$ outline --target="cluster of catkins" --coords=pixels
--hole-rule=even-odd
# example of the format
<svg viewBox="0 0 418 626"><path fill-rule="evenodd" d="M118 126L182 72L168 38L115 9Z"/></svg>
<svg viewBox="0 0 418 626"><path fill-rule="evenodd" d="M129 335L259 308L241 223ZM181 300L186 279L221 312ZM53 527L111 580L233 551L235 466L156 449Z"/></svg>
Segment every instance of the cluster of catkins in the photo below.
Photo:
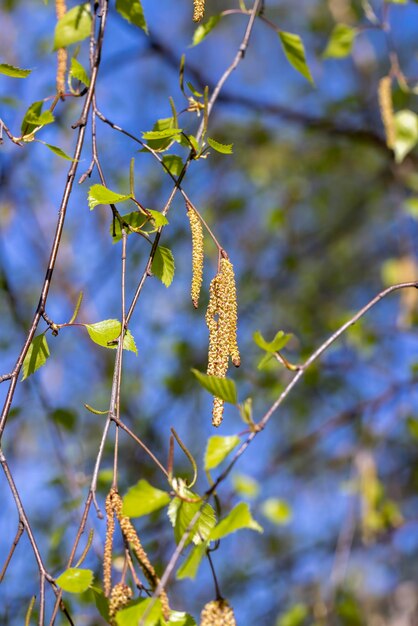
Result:
<svg viewBox="0 0 418 626"><path fill-rule="evenodd" d="M121 531L127 543L129 543L139 562L145 576L154 591L159 583L159 579L140 541L136 531L129 518L122 513L123 502L119 494L115 489L111 489L106 499L105 507L107 524L103 566L104 570L104 595L109 598L109 614L113 622L117 611L124 607L128 603L132 596L132 590L126 585L120 582L112 588L111 577L111 570L113 546L113 540L115 528L115 515L118 521ZM170 611L167 594L162 590L160 597L164 618L169 619Z"/></svg>
<svg viewBox="0 0 418 626"><path fill-rule="evenodd" d="M224 378L227 372L230 358L237 368L240 364L240 356L237 341L237 300L235 278L233 266L224 251L222 251L218 272L211 282L209 293L210 294L208 308L206 314L206 321L209 331L209 345L207 374ZM197 309L203 276L203 233L201 221L190 203L186 203L188 216L192 234L192 277L191 296L194 305ZM221 424L223 418L224 400L214 397L212 416L212 424L217 427Z"/></svg>

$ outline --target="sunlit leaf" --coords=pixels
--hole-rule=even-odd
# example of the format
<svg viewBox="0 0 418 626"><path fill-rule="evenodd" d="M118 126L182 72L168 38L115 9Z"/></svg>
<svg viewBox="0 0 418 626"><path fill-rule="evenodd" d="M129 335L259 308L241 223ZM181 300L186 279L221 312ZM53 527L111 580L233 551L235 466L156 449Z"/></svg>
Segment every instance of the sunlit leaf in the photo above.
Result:
<svg viewBox="0 0 418 626"><path fill-rule="evenodd" d="M66 160L73 162L74 160L72 157L67 154L60 148L44 142L39 142L45 145L48 149L58 156Z"/></svg>
<svg viewBox="0 0 418 626"><path fill-rule="evenodd" d="M409 110L402 110L395 113L395 133L396 137L394 147L395 159L397 163L401 163L409 152L416 146L418 139L418 116L413 112Z"/></svg>
<svg viewBox="0 0 418 626"><path fill-rule="evenodd" d="M162 612L161 601L158 599L149 598L145 599L140 598L132 603L126 608L119 610L116 615L116 622L117 626L133 626L138 624L147 612L147 616L143 622L144 626L158 626L162 617Z"/></svg>
<svg viewBox="0 0 418 626"><path fill-rule="evenodd" d="M192 41L192 46L195 46L205 39L208 34L214 29L221 19L221 15L215 15L210 17L208 21L199 25L195 30Z"/></svg>
<svg viewBox="0 0 418 626"><path fill-rule="evenodd" d="M84 324L92 341L99 345L107 348L116 349L118 343L111 343L116 341L120 335L121 329L121 322L115 319L108 319L92 324ZM137 352L135 341L129 329L128 329L125 335L123 343L123 348L136 354Z"/></svg>
<svg viewBox="0 0 418 626"><path fill-rule="evenodd" d="M170 618L168 622L166 622L168 626L196 626L196 623L192 616L184 612L176 611L170 611Z"/></svg>
<svg viewBox="0 0 418 626"><path fill-rule="evenodd" d="M170 497L168 493L158 489L149 484L145 479L141 479L137 484L129 489L123 500L123 514L132 517L137 517L146 515L167 505L170 501Z"/></svg>
<svg viewBox="0 0 418 626"><path fill-rule="evenodd" d="M275 498L269 498L264 501L261 508L264 516L272 522L278 525L283 525L288 524L291 520L292 516L292 512L291 508L288 503L282 500Z"/></svg>
<svg viewBox="0 0 418 626"><path fill-rule="evenodd" d="M90 84L90 79L85 69L81 63L77 59L73 57L72 59L71 57L70 77L74 78L82 83L88 87Z"/></svg>
<svg viewBox="0 0 418 626"><path fill-rule="evenodd" d="M24 380L31 375L38 369L43 366L50 355L48 344L45 334L41 334L34 338L31 343L23 363L23 373L22 380Z"/></svg>
<svg viewBox="0 0 418 626"><path fill-rule="evenodd" d="M192 548L189 554L178 570L176 576L177 579L183 579L188 578L194 580L196 576L201 562L206 552L206 545L207 544L203 543Z"/></svg>
<svg viewBox="0 0 418 626"><path fill-rule="evenodd" d="M192 501L186 501L176 497L172 500L168 508L168 515L174 530L174 535L176 543L180 541L182 537L195 515L200 511L200 515L191 530L185 545L187 545L192 541L197 545L206 541L216 523L216 515L211 505L202 502L198 495L183 487L182 496Z"/></svg>
<svg viewBox="0 0 418 626"><path fill-rule="evenodd" d="M209 438L205 453L204 464L205 470L209 470L218 466L240 442L240 438L236 435L232 436L222 436L216 435Z"/></svg>
<svg viewBox="0 0 418 626"><path fill-rule="evenodd" d="M140 0L116 0L116 9L122 17L132 24L137 26L143 30L148 35L148 30L141 2Z"/></svg>
<svg viewBox="0 0 418 626"><path fill-rule="evenodd" d="M157 246L151 268L154 275L167 287L169 287L174 277L175 269L175 264L173 255L170 249L162 246Z"/></svg>
<svg viewBox="0 0 418 626"><path fill-rule="evenodd" d="M31 104L27 110L24 116L21 126L21 132L26 135L32 133L35 128L49 124L54 122L54 117L52 113L48 110L42 112L43 101L38 101Z"/></svg>
<svg viewBox="0 0 418 626"><path fill-rule="evenodd" d="M232 150L233 144L223 144L209 137L207 137L207 141L210 146L216 151L223 154L232 154Z"/></svg>
<svg viewBox="0 0 418 626"><path fill-rule="evenodd" d="M26 78L30 74L32 70L18 68L18 67L7 64L0 64L0 73L10 77L17 78Z"/></svg>
<svg viewBox="0 0 418 626"><path fill-rule="evenodd" d="M60 575L56 580L57 585L65 591L72 593L81 593L87 590L92 585L93 579L93 573L90 569L73 568L69 568Z"/></svg>
<svg viewBox="0 0 418 626"><path fill-rule="evenodd" d="M92 20L90 8L90 3L84 3L76 6L67 11L58 22L55 29L54 42L54 50L65 47L89 37L91 30L91 22Z"/></svg>
<svg viewBox="0 0 418 626"><path fill-rule="evenodd" d="M142 213L138 211L134 211L127 214L121 215L122 220L132 228L132 229L137 230L141 229L141 227L145 225L147 221L147 217ZM110 225L110 234L111 234L113 243L116 243L122 239L122 232L120 223L118 219L114 219L114 224L113 220ZM128 235L133 232L126 227L126 234Z"/></svg>
<svg viewBox="0 0 418 626"><path fill-rule="evenodd" d="M156 140L163 139L172 138L181 133L181 129L175 128L168 128L163 130L159 130L147 131L142 133L143 139L148 140Z"/></svg>
<svg viewBox="0 0 418 626"><path fill-rule="evenodd" d="M173 176L179 176L183 169L184 165L183 161L182 161L181 157L174 155L164 155L162 159L164 164Z"/></svg>
<svg viewBox="0 0 418 626"><path fill-rule="evenodd" d="M131 199L131 195L126 195L117 193L100 184L96 184L91 186L88 193L88 202L90 210L94 209L97 205L104 204L116 204Z"/></svg>
<svg viewBox="0 0 418 626"><path fill-rule="evenodd" d="M164 226L168 224L168 220L161 212L154 210L150 210L149 208L149 212L151 215L156 228L159 228L160 226Z"/></svg>
<svg viewBox="0 0 418 626"><path fill-rule="evenodd" d="M298 35L283 31L277 31L280 38L285 55L290 64L309 81L313 84L313 79L306 61L305 49L302 40Z"/></svg>
<svg viewBox="0 0 418 626"><path fill-rule="evenodd" d="M232 404L237 404L237 393L234 381L230 379L205 374L195 369L191 369L192 372L202 386L214 396Z"/></svg>
<svg viewBox="0 0 418 626"><path fill-rule="evenodd" d="M254 520L252 516L247 503L241 502L233 508L231 512L217 524L210 534L210 539L213 540L219 539L237 531L241 529L250 529L259 532L263 532L263 530L259 523Z"/></svg>
<svg viewBox="0 0 418 626"><path fill-rule="evenodd" d="M293 335L285 333L281 330L277 332L274 338L271 342L266 341L260 332L258 330L254 332L253 337L254 342L263 350L267 352L272 353L279 351L284 348Z"/></svg>
<svg viewBox="0 0 418 626"><path fill-rule="evenodd" d="M336 24L332 32L326 48L323 54L323 58L343 58L351 54L352 49L355 38L358 33L357 29L356 29L344 24Z"/></svg>
<svg viewBox="0 0 418 626"><path fill-rule="evenodd" d="M258 495L260 487L257 481L251 477L247 475L241 474L234 474L232 478L232 482L235 490L238 494L244 497L250 498L254 498Z"/></svg>

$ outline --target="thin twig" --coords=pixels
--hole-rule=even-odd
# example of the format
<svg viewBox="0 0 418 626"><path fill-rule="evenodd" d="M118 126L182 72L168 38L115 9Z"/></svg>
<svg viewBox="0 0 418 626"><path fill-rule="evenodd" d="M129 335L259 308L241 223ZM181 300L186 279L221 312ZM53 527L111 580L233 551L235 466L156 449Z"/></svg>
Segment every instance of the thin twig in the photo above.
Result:
<svg viewBox="0 0 418 626"><path fill-rule="evenodd" d="M18 528L15 537L13 541L9 552L2 569L0 573L0 584L3 580L9 564L16 548L22 535L24 531L24 523L19 519Z"/></svg>

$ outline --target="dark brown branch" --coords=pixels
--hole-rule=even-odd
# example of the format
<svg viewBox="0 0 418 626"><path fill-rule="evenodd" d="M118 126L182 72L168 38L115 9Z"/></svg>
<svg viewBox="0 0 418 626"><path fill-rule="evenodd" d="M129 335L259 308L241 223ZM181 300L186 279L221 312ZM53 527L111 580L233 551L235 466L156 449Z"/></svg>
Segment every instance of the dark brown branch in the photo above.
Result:
<svg viewBox="0 0 418 626"><path fill-rule="evenodd" d="M19 519L18 529L17 531L8 555L6 559L2 569L0 573L0 584L3 580L9 564L16 548L22 535L24 531L24 523Z"/></svg>

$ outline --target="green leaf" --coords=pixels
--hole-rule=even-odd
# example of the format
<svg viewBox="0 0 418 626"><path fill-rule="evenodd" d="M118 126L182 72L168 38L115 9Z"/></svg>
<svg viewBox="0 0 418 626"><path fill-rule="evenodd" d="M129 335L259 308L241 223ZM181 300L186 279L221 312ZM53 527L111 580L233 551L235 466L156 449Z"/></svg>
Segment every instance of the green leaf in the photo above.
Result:
<svg viewBox="0 0 418 626"><path fill-rule="evenodd" d="M263 502L262 507L262 511L265 517L275 524L280 525L286 525L291 521L292 517L292 512L291 508L288 503L282 500L275 498L269 498Z"/></svg>
<svg viewBox="0 0 418 626"><path fill-rule="evenodd" d="M156 121L153 127L153 130L147 132L152 132L173 131L173 130L177 131L177 125L175 119L172 117L168 118L162 118ZM153 150L157 152L162 152L168 149L172 144L174 140L172 136L167 138L147 139L147 145ZM140 151L145 152L149 152L145 147ZM175 136L176 139L180 137L181 139L181 134L179 137ZM169 134L172 135L172 132Z"/></svg>
<svg viewBox="0 0 418 626"><path fill-rule="evenodd" d="M208 21L199 25L195 30L192 41L192 46L196 46L204 40L207 36L217 25L221 19L221 15L218 14L210 17Z"/></svg>
<svg viewBox="0 0 418 626"><path fill-rule="evenodd" d="M105 597L102 590L98 586L92 585L89 591L98 611L103 618L108 622L110 621L109 614L109 606L108 601Z"/></svg>
<svg viewBox="0 0 418 626"><path fill-rule="evenodd" d="M204 463L205 470L209 470L218 466L240 442L240 438L236 435L232 436L222 436L216 435L209 438L205 452Z"/></svg>
<svg viewBox="0 0 418 626"><path fill-rule="evenodd" d="M277 332L274 338L271 342L267 342L258 330L254 332L253 337L254 342L263 350L270 353L274 353L284 348L293 335L291 334L286 334L281 330Z"/></svg>
<svg viewBox="0 0 418 626"><path fill-rule="evenodd" d="M210 540L216 540L235 532L238 530L247 528L259 532L263 532L262 527L253 519L247 503L241 502L233 508L229 514L217 524L210 534Z"/></svg>
<svg viewBox="0 0 418 626"><path fill-rule="evenodd" d="M162 615L161 601L158 599L148 598L135 600L129 607L119 610L116 615L116 622L117 626L130 626L137 625L141 620L146 612L149 612L143 623L146 626L159 626Z"/></svg>
<svg viewBox="0 0 418 626"><path fill-rule="evenodd" d="M249 425L254 424L252 416L252 399L253 398L249 397L244 402L239 405L239 410L241 418L244 422L245 423Z"/></svg>
<svg viewBox="0 0 418 626"><path fill-rule="evenodd" d="M90 79L85 69L81 63L77 59L73 57L72 59L71 57L70 77L74 78L74 79L78 80L86 86L89 87L90 83Z"/></svg>
<svg viewBox="0 0 418 626"><path fill-rule="evenodd" d="M194 580L196 576L201 562L206 552L206 544L204 543L197 546L193 547L189 554L178 570L176 576L177 579L179 580L187 578Z"/></svg>
<svg viewBox="0 0 418 626"><path fill-rule="evenodd" d="M169 223L167 218L160 212L155 210L150 210L151 209L148 210L151 215L156 228L167 225Z"/></svg>
<svg viewBox="0 0 418 626"><path fill-rule="evenodd" d="M23 372L22 381L29 377L31 375L38 369L44 365L50 354L45 334L41 334L34 338L31 343L23 363Z"/></svg>
<svg viewBox="0 0 418 626"><path fill-rule="evenodd" d="M303 604L299 603L294 605L283 614L279 618L276 623L276 626L302 626L308 616L308 608ZM354 626L354 623L351 625Z"/></svg>
<svg viewBox="0 0 418 626"><path fill-rule="evenodd" d="M167 621L167 626L196 626L196 623L192 616L184 612L174 611L170 611L170 618L168 622Z"/></svg>
<svg viewBox="0 0 418 626"><path fill-rule="evenodd" d="M74 43L82 40L88 37L91 31L91 22L92 20L89 3L85 3L76 6L66 12L58 22L55 29L54 42L53 50L66 47Z"/></svg>
<svg viewBox="0 0 418 626"><path fill-rule="evenodd" d="M122 17L130 23L137 26L143 30L147 35L148 33L147 23L145 19L143 9L140 0L116 0L116 9Z"/></svg>
<svg viewBox="0 0 418 626"><path fill-rule="evenodd" d="M352 49L355 38L358 33L357 29L356 29L344 24L336 24L332 32L326 48L323 54L323 58L343 58L351 54Z"/></svg>
<svg viewBox="0 0 418 626"><path fill-rule="evenodd" d="M216 523L216 515L211 505L204 503L200 500L198 495L183 487L181 491L182 496L191 500L198 500L195 502L189 502L176 497L172 500L168 508L168 516L174 529L174 535L176 543L180 541L187 528L198 511L201 510L200 516L193 526L185 545L187 545L192 541L196 546L206 541L210 534Z"/></svg>
<svg viewBox="0 0 418 626"><path fill-rule="evenodd" d="M166 287L170 286L173 280L175 271L175 264L173 255L170 249L162 246L157 246L151 268L153 273Z"/></svg>
<svg viewBox="0 0 418 626"><path fill-rule="evenodd" d="M42 143L44 145L51 151L58 156L69 161L74 162L74 159L63 151L63 150L56 146L41 141L38 143Z"/></svg>
<svg viewBox="0 0 418 626"><path fill-rule="evenodd" d="M170 501L170 497L168 493L158 489L149 484L145 479L141 479L137 484L129 489L123 500L123 514L132 517L138 517L149 514L167 505Z"/></svg>
<svg viewBox="0 0 418 626"><path fill-rule="evenodd" d="M10 77L17 78L26 78L30 74L32 70L23 69L7 64L0 64L0 73Z"/></svg>
<svg viewBox="0 0 418 626"><path fill-rule="evenodd" d="M163 162L166 167L173 176L179 176L183 169L184 164L180 156L174 155L164 155L162 159Z"/></svg>
<svg viewBox="0 0 418 626"><path fill-rule="evenodd" d="M281 41L284 52L290 64L309 81L313 84L313 79L306 61L305 51L303 43L301 39L298 35L283 31L278 31L278 34Z"/></svg>
<svg viewBox="0 0 418 626"><path fill-rule="evenodd" d="M216 151L223 154L232 154L232 150L233 144L224 144L220 143L215 140L210 138L211 137L207 137L207 141L210 146Z"/></svg>
<svg viewBox="0 0 418 626"><path fill-rule="evenodd" d="M48 110L42 112L43 101L38 101L31 104L27 110L24 116L21 127L21 131L23 135L27 135L33 132L37 127L45 125L54 122L54 117L52 113Z"/></svg>
<svg viewBox="0 0 418 626"><path fill-rule="evenodd" d="M192 372L195 376L200 384L215 397L217 397L231 404L237 404L237 393L234 381L230 379L207 375L195 369L191 369Z"/></svg>
<svg viewBox="0 0 418 626"><path fill-rule="evenodd" d="M396 137L394 146L395 160L397 163L401 163L405 157L415 146L418 140L418 118L416 114L409 110L400 110L395 115L395 125Z"/></svg>
<svg viewBox="0 0 418 626"><path fill-rule="evenodd" d="M234 474L232 480L234 488L238 494L244 497L250 498L254 498L258 495L259 491L259 485L257 481L251 477L247 475L241 474Z"/></svg>
<svg viewBox="0 0 418 626"><path fill-rule="evenodd" d="M180 134L183 130L176 128L169 128L162 130L155 130L143 132L142 135L143 139L148 140L156 140L163 139L172 138Z"/></svg>
<svg viewBox="0 0 418 626"><path fill-rule="evenodd" d="M57 408L51 412L49 416L54 422L62 427L66 430L70 432L74 429L77 421L77 416L76 412L70 409L64 408Z"/></svg>
<svg viewBox="0 0 418 626"><path fill-rule="evenodd" d="M97 205L104 204L114 204L125 201L131 199L131 195L125 195L117 193L111 190L100 184L96 184L90 187L88 195L88 202L90 210L93 210Z"/></svg>
<svg viewBox="0 0 418 626"><path fill-rule="evenodd" d="M134 229L140 229L147 221L147 217L143 214L138 211L134 211L127 214L121 215L122 220ZM116 219L113 225L113 219L110 225L110 233L113 239L112 238L113 243L116 243L122 239L122 233L120 224L118 219ZM126 229L127 236L133 231Z"/></svg>
<svg viewBox="0 0 418 626"><path fill-rule="evenodd" d="M101 346L112 349L116 349L117 345L108 345L109 343L117 340L121 331L121 322L115 319L107 319L94 324L84 324L92 341ZM126 331L123 343L123 348L137 354L137 350L134 338L129 330Z"/></svg>
<svg viewBox="0 0 418 626"><path fill-rule="evenodd" d="M60 575L56 580L57 585L65 591L72 593L81 593L87 590L93 584L93 570L77 568L69 568Z"/></svg>

